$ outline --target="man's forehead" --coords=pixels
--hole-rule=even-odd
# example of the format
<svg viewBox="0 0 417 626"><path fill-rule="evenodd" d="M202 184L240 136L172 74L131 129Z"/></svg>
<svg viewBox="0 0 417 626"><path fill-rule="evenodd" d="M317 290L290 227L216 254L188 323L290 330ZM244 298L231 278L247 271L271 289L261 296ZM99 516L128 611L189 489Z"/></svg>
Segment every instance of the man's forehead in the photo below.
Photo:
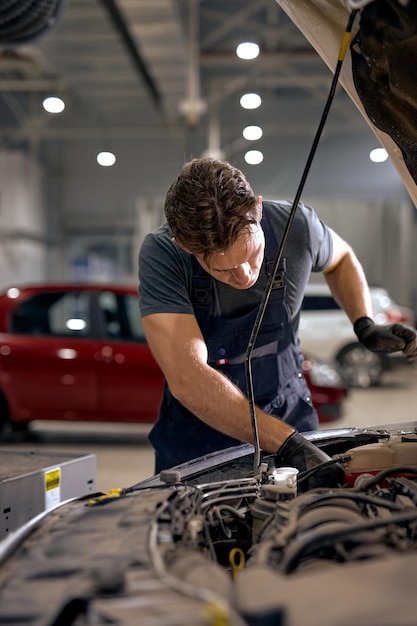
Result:
<svg viewBox="0 0 417 626"><path fill-rule="evenodd" d="M214 253L208 260L207 265L213 269L220 269L223 271L231 270L248 261L252 254L260 247L261 243L262 228L258 224L254 224L244 233L238 238L232 247L227 250Z"/></svg>

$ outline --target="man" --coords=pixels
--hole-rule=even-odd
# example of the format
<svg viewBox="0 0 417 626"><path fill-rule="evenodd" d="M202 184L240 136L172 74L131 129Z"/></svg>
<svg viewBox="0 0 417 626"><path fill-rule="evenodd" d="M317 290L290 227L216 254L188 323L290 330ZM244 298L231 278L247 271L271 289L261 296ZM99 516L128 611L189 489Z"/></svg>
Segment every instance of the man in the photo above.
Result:
<svg viewBox="0 0 417 626"><path fill-rule="evenodd" d="M260 302L274 266L279 245L291 208L287 202L265 202L255 195L242 172L228 163L211 159L195 159L186 164L167 192L165 204L166 224L146 236L139 257L139 298L144 330L150 347L167 380L158 420L149 437L156 454L156 473L199 456L243 442L253 443L249 403L246 395L245 354ZM296 466L302 472L330 459L298 433L318 428L318 421L302 371L302 359L296 337L298 317L305 287L312 271L323 273L335 298L351 320L360 341L371 349L382 352L404 351L409 358L417 357L416 331L399 325L384 327L374 325L368 287L362 268L351 247L319 219L313 210L300 203L287 239L281 266L278 270L252 355L251 363L260 448L269 453L277 453L276 464ZM326 465L313 486L341 480L339 467Z"/></svg>

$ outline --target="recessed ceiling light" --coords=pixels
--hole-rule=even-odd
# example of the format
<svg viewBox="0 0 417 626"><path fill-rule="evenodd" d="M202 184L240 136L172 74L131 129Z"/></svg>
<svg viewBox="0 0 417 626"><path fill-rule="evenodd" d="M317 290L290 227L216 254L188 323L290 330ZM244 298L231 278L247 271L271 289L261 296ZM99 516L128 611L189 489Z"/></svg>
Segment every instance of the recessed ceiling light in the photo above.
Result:
<svg viewBox="0 0 417 626"><path fill-rule="evenodd" d="M20 295L21 291L17 288L11 287L13 288L9 288L7 292L7 296L12 299L18 298Z"/></svg>
<svg viewBox="0 0 417 626"><path fill-rule="evenodd" d="M237 46L236 51L237 56L242 59L247 60L255 59L259 54L259 45L253 42L242 42Z"/></svg>
<svg viewBox="0 0 417 626"><path fill-rule="evenodd" d="M262 101L260 96L256 93L247 93L241 96L240 103L243 109L254 109L258 108L261 104Z"/></svg>
<svg viewBox="0 0 417 626"><path fill-rule="evenodd" d="M375 148L370 152L369 157L372 162L378 163L386 161L388 158L388 154L385 148Z"/></svg>
<svg viewBox="0 0 417 626"><path fill-rule="evenodd" d="M111 152L107 151L103 151L97 154L97 163L102 166L105 167L113 166L116 161L116 156Z"/></svg>
<svg viewBox="0 0 417 626"><path fill-rule="evenodd" d="M262 128L258 126L254 125L250 126L248 126L243 129L242 134L245 139L250 140L257 140L261 138L263 134Z"/></svg>
<svg viewBox="0 0 417 626"><path fill-rule="evenodd" d="M260 164L263 160L263 154L261 151L257 150L250 150L245 153L244 158L247 164L256 165Z"/></svg>
<svg viewBox="0 0 417 626"><path fill-rule="evenodd" d="M48 97L43 100L43 107L47 112L52 113L61 113L65 108L65 104L63 100L58 97Z"/></svg>

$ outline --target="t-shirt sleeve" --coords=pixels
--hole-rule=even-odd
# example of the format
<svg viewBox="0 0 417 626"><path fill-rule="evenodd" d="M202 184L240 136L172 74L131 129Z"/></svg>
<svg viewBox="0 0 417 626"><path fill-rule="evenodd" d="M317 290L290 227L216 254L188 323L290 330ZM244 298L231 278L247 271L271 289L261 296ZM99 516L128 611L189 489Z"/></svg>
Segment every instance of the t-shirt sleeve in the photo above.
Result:
<svg viewBox="0 0 417 626"><path fill-rule="evenodd" d="M300 202L295 212L293 221L283 255L287 258L287 272L286 279L287 289L286 298L293 318L297 315L302 303L303 294L312 272L322 272L330 263L333 253L333 245L331 231L325 223L319 218L314 209ZM292 203L286 202L279 202L280 210L275 212L280 222L281 233L286 225L291 211Z"/></svg>
<svg viewBox="0 0 417 626"><path fill-rule="evenodd" d="M314 210L310 207L303 205L303 212L306 217L306 221L309 232L309 236L312 259L312 272L323 272L331 261L333 253L333 242L331 232L329 228L318 216Z"/></svg>
<svg viewBox="0 0 417 626"><path fill-rule="evenodd" d="M318 216L313 208L299 201L291 226L285 250L285 254L291 263L291 270L294 274L293 281L295 286L306 272L321 272L328 266L331 261L333 253L333 241L330 229ZM281 234L287 226L288 221L293 205L288 201L281 201L276 203L276 208L270 212L275 224L276 232ZM268 205L274 207L274 203Z"/></svg>
<svg viewBox="0 0 417 626"><path fill-rule="evenodd" d="M193 314L193 309L189 296L189 281L191 280L189 255L181 250L162 229L146 236L139 252L139 304L141 317L155 313L178 313Z"/></svg>

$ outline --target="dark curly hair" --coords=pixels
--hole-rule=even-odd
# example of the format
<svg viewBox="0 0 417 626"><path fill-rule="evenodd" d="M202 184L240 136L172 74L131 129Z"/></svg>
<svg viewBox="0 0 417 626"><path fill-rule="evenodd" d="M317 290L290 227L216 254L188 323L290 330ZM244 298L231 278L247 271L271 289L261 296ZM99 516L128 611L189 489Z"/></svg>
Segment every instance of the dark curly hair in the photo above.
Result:
<svg viewBox="0 0 417 626"><path fill-rule="evenodd" d="M164 208L168 224L177 242L185 247L193 254L201 254L206 262L213 254L230 249L244 232L250 229L251 225L258 223L257 206L257 198L242 172L227 162L217 160L210 158L196 158L185 164L176 180L171 185L166 196Z"/></svg>

